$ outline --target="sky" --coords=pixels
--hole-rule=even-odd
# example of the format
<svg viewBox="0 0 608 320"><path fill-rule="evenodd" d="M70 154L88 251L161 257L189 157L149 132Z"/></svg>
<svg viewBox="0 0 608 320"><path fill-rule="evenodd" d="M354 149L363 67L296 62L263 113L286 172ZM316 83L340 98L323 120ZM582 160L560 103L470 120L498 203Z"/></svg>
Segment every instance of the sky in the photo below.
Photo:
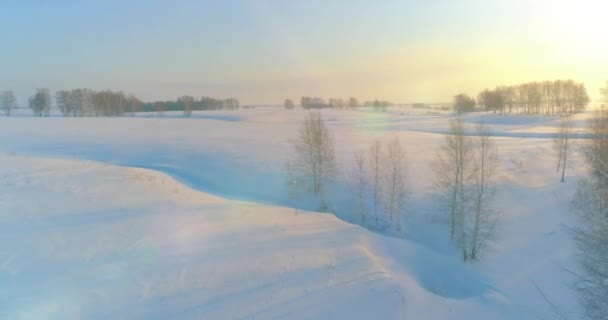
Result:
<svg viewBox="0 0 608 320"><path fill-rule="evenodd" d="M296 100L305 95L325 97L356 97L360 100L381 99L396 102L446 102L461 91L473 95L485 88L538 80L572 79L586 83L591 99L599 99L599 89L608 79L608 2L600 0L556 0L550 1L518 0L430 0L426 1L392 0L135 0L0 0L0 90L15 90L21 104L39 87L54 90L81 88L120 90L135 94L143 100L172 99L182 95L225 97L236 97L244 104L281 104L286 97Z"/></svg>

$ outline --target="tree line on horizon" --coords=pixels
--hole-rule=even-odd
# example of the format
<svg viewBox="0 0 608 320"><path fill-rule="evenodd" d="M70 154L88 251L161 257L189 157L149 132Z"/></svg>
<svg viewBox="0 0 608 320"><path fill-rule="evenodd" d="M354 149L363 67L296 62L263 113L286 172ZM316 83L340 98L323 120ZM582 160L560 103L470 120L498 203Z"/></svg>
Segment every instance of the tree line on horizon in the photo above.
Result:
<svg viewBox="0 0 608 320"><path fill-rule="evenodd" d="M483 110L501 114L536 115L549 115L572 114L580 112L584 110L590 101L585 85L569 79L570 80L561 80L538 82L529 82L511 86L497 86L494 90L486 89L479 93L477 97L477 104L483 107ZM464 107L470 108L470 104Z"/></svg>
<svg viewBox="0 0 608 320"><path fill-rule="evenodd" d="M391 102L377 99L370 101L365 101L362 105L356 97L350 97L349 99L337 98L329 98L329 101L319 97L304 96L300 98L300 106L305 109L339 108L337 109L348 108L357 108L363 106L368 107L372 107L377 110L385 110L387 107L395 105ZM296 105L292 99L285 99L283 105L287 109L293 109Z"/></svg>
<svg viewBox="0 0 608 320"><path fill-rule="evenodd" d="M196 110L237 110L240 106L239 101L234 98L218 99L204 96L199 99L187 95L179 97L176 100L144 102L132 94L128 94L122 91L113 91L109 90L97 91L86 89L60 90L53 97L47 88L38 88L33 96L28 99L28 106L32 111L34 115L40 117L49 116L54 100L54 105L64 117L123 116L127 114L133 115L137 112L157 112L161 114L165 111L184 111L184 116L189 117ZM0 92L0 108L6 116L10 116L13 111L18 108L17 98L12 90Z"/></svg>
<svg viewBox="0 0 608 320"><path fill-rule="evenodd" d="M63 116L122 116L128 113L132 115L136 112L156 112L161 114L165 111L183 111L186 117L190 117L193 111L206 110L237 110L241 105L236 98L220 99L204 96L199 99L186 95L173 100L144 102L131 94L127 94L122 91L79 89L57 91L53 98L48 89L40 88L28 100L28 106L36 116L49 116L53 101ZM541 115L554 115L573 114L583 111L590 101L584 84L570 80L555 80L557 81L530 82L512 86L497 86L494 90L486 89L477 95L477 99L464 93L455 96L453 109L459 113L476 111L479 105L483 111L492 111L496 114ZM338 98L325 99L312 96L302 96L300 100L300 106L305 109L373 107L376 111L386 111L387 107L394 106L391 102L377 99L360 103L354 96L348 99ZM0 92L0 108L7 117L18 107L16 96L11 90ZM283 106L287 109L292 109L296 106L293 100L285 99Z"/></svg>

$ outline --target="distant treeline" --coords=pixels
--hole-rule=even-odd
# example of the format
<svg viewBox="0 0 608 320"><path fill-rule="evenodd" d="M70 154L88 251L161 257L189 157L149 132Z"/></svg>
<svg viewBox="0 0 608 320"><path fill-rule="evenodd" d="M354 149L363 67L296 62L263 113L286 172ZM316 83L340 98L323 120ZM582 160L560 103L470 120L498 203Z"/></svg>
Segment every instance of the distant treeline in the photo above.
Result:
<svg viewBox="0 0 608 320"><path fill-rule="evenodd" d="M239 102L236 98L219 99L208 97L202 97L199 99L189 96L182 96L175 100L167 101L146 102L142 104L141 111L160 111L158 110L167 111L181 111L188 112L200 110L220 110L224 109L231 110L237 110L240 106Z"/></svg>
<svg viewBox="0 0 608 320"><path fill-rule="evenodd" d="M481 105L485 110L501 114L515 114L536 115L543 114L547 115L566 114L571 114L583 111L590 101L585 87L583 83L578 83L572 80L557 80L555 81L531 82L513 86L499 86L492 90L487 89L478 94L477 100L477 104Z"/></svg>
<svg viewBox="0 0 608 320"><path fill-rule="evenodd" d="M356 98L352 97L348 99L338 98L331 98L326 101L325 99L318 97L303 96L300 100L300 106L305 109L339 108L356 108L362 106ZM373 107L377 109L383 109L394 104L387 101L382 101L377 99L372 101L367 101L362 105L368 107ZM295 107L293 100L287 98L284 102L284 108L291 109Z"/></svg>
<svg viewBox="0 0 608 320"><path fill-rule="evenodd" d="M236 98L219 99L208 97L203 97L199 99L189 96L183 96L170 101L143 102L132 94L127 94L121 91L94 91L90 89L83 89L63 90L56 92L53 99L48 89L37 89L35 94L28 99L28 106L33 112L35 116L49 116L54 101L57 108L63 116L81 117L86 116L123 116L127 114L133 115L137 112L153 111L160 113L167 111L183 111L185 116L190 116L193 110L212 110L225 109L234 110L239 108L239 102ZM0 93L0 108L4 111L5 115L10 116L12 110L17 109L17 99L11 90Z"/></svg>

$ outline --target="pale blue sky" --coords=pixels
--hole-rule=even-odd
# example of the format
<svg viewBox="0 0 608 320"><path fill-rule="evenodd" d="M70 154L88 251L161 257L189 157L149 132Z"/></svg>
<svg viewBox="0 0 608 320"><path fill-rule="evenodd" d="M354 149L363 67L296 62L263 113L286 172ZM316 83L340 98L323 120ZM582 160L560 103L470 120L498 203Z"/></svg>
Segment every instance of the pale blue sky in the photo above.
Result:
<svg viewBox="0 0 608 320"><path fill-rule="evenodd" d="M81 87L130 91L144 99L169 99L183 94L238 97L244 103L280 103L286 96L295 99L302 95L337 96L358 96L362 100L376 97L404 102L423 101L445 101L462 91L472 94L483 88L522 81L568 78L586 82L593 97L601 81L608 77L608 53L606 44L596 38L608 30L606 5L599 1L582 0L578 1L493 1L471 0L460 1L334 0L281 1L277 0L218 0L214 1L124 0L0 0L0 90L14 89L22 101L37 87L47 87L53 90Z"/></svg>

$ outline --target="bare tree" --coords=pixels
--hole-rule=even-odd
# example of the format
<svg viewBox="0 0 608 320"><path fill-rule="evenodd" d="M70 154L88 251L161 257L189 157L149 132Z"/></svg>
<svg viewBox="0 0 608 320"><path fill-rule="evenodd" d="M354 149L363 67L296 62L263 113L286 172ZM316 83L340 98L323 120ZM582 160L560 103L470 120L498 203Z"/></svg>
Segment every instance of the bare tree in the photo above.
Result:
<svg viewBox="0 0 608 320"><path fill-rule="evenodd" d="M581 273L577 275L575 286L579 293L586 318L591 319L608 319L608 313L608 112L603 109L598 111L590 123L592 137L585 149L587 157L587 163L592 170L589 178L581 181L572 202L572 207L582 219L584 225L573 229L575 239L579 248Z"/></svg>
<svg viewBox="0 0 608 320"><path fill-rule="evenodd" d="M465 206L469 196L469 187L473 169L472 164L473 155L471 141L465 136L464 123L460 118L456 120L451 120L449 131L446 135L433 164L434 176L434 185L440 195L441 202L447 209L449 214L450 228L450 239L457 240L462 244L466 243L466 235L461 227L464 221Z"/></svg>
<svg viewBox="0 0 608 320"><path fill-rule="evenodd" d="M365 226L368 223L367 218L368 211L367 210L367 205L366 196L368 192L368 188L369 182L367 176L366 166L365 161L365 152L360 152L355 154L354 162L353 175L352 174L353 180L354 189L357 199L357 203L361 224Z"/></svg>
<svg viewBox="0 0 608 320"><path fill-rule="evenodd" d="M371 179L372 203L374 219L376 224L379 224L378 217L378 212L380 204L382 193L381 179L382 155L382 144L380 140L375 140L370 147L369 152L369 167Z"/></svg>
<svg viewBox="0 0 608 320"><path fill-rule="evenodd" d="M496 150L491 140L489 131L483 124L477 125L477 136L473 138L465 136L465 127L462 119L450 121L449 131L446 135L433 164L435 188L439 191L441 203L447 210L450 223L450 236L460 247L464 261L478 259L487 244L493 237L498 215L497 211L492 208L492 204L495 194L495 188L494 179L497 165Z"/></svg>
<svg viewBox="0 0 608 320"><path fill-rule="evenodd" d="M35 115L40 117L44 116L48 116L50 113L50 108L51 104L50 95L48 89L42 89L40 88L36 90L36 94L29 99L29 106L32 110Z"/></svg>
<svg viewBox="0 0 608 320"><path fill-rule="evenodd" d="M17 101L13 91L9 90L5 91L0 94L0 103L1 107L4 111L4 112L7 117L10 116L11 112L14 108L16 108Z"/></svg>
<svg viewBox="0 0 608 320"><path fill-rule="evenodd" d="M382 160L383 166L383 174L382 178L383 182L384 198L384 208L387 215L388 225L398 230L400 229L401 219L405 212L405 204L407 197L406 168L406 156L405 151L398 137L396 135L387 145L385 154Z"/></svg>
<svg viewBox="0 0 608 320"><path fill-rule="evenodd" d="M558 173L561 165L561 182L565 182L565 173L567 165L568 156L570 152L569 147L571 135L571 124L570 119L568 115L562 115L560 118L560 125L559 130L554 139L554 148L557 149L558 161Z"/></svg>
<svg viewBox="0 0 608 320"><path fill-rule="evenodd" d="M71 110L70 108L71 106L71 92L64 90L56 92L55 96L56 104L57 107L61 112L64 117L66 117L70 114Z"/></svg>
<svg viewBox="0 0 608 320"><path fill-rule="evenodd" d="M295 179L299 186L303 184L309 187L315 196L322 196L326 183L333 178L336 172L336 168L334 147L334 141L333 137L323 121L319 112L310 112L306 116L304 121L293 144L295 150L295 154L289 165L293 173Z"/></svg>
<svg viewBox="0 0 608 320"><path fill-rule="evenodd" d="M74 93L76 104L74 109L75 115L82 116L90 116L95 115L95 107L93 101L94 91L90 89L75 89Z"/></svg>
<svg viewBox="0 0 608 320"><path fill-rule="evenodd" d="M560 172L562 164L563 158L564 144L563 146L564 140L561 135L561 134L560 130L554 135L553 140L553 149L556 154L557 159L557 161L558 159L556 172Z"/></svg>
<svg viewBox="0 0 608 320"><path fill-rule="evenodd" d="M470 239L468 257L471 259L476 260L494 234L495 228L497 221L497 212L492 208L492 204L495 193L495 185L494 181L497 165L497 156L496 149L490 137L490 133L485 125L479 124L477 128L477 136L474 142L474 171L473 206L471 221L469 222L470 234Z"/></svg>

